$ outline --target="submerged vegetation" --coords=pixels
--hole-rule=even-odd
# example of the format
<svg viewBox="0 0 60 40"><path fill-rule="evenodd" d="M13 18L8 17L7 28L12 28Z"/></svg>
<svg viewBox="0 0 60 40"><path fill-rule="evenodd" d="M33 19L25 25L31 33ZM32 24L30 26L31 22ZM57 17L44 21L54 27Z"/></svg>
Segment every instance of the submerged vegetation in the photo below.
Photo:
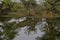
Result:
<svg viewBox="0 0 60 40"><path fill-rule="evenodd" d="M4 1L1 0L0 3L1 1L0 6L0 21L2 24L1 26L0 24L0 29L2 29L3 31L0 30L0 40L12 40L15 36L17 32L15 30L22 27L27 26L29 26L28 30L30 31L34 31L35 30L35 26L38 22L42 20L42 18L46 18L46 20L48 24L49 25L47 25L43 28L46 30L44 30L46 34L42 36L44 37L40 38L39 36L37 40L60 40L60 0L43 0L46 2L42 2L41 1L42 5L40 4L36 4L38 3L34 0L26 0L28 1L24 0L20 0L20 2L16 3L18 2L13 2L10 0L2 0ZM17 19L20 18L24 18L22 17L26 17L26 20L21 22L17 23L16 22L8 23L9 20L13 18ZM5 37L2 37L3 36Z"/></svg>

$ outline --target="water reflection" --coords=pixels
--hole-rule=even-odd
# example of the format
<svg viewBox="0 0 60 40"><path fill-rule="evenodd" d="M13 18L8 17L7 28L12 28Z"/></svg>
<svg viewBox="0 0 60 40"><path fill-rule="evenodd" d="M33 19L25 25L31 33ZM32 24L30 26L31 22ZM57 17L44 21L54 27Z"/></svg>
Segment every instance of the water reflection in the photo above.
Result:
<svg viewBox="0 0 60 40"><path fill-rule="evenodd" d="M46 33L42 31L41 32L41 28L42 28L47 24L46 20L45 22L43 18L42 22L37 23L37 25L35 27L36 30L34 31L30 31L28 34L28 26L23 27L18 29L18 33L13 40L36 40L37 37L41 37ZM40 24L39 25L39 23L40 23Z"/></svg>
<svg viewBox="0 0 60 40"><path fill-rule="evenodd" d="M52 39L55 40L55 39L59 39L60 38L60 18L55 18L55 19L47 19L47 20L45 18L42 18L42 20L41 21L37 23L37 20L31 20L31 18L28 19L26 17L20 18L19 19L14 19L12 20L12 19L6 23L2 23L0 22L0 40L12 40L13 39L13 40L36 40L37 39L37 40L40 40L41 39L41 40L52 40ZM45 31L42 31L42 30L45 30ZM47 27L46 25L48 25ZM46 21L48 21L46 22ZM17 32L19 32L17 33ZM48 23L47 23L48 22ZM36 23L36 24L35 23ZM2 26L3 25L3 26ZM13 38L14 38L14 39Z"/></svg>
<svg viewBox="0 0 60 40"><path fill-rule="evenodd" d="M1 23L1 25L4 25L0 28L1 33L4 33L0 37L2 37L0 38L2 40L3 39L3 40L12 40L13 39L13 40L36 40L37 37L42 37L46 33L41 31L44 26L47 25L46 19L43 18L42 21L38 22L36 25L35 23L37 20L33 20L31 18L30 19L26 19L26 17L20 18L19 19L12 19L11 20L3 24ZM24 25L24 27L21 27L22 25ZM17 25L18 23L19 25ZM29 26L29 25L31 25ZM25 25L26 25L26 26ZM17 29L18 28L18 29ZM17 32L18 32L18 33ZM17 33L17 34L16 33ZM14 38L15 37L15 38ZM2 39L1 38L2 38ZM14 39L13 38L14 38Z"/></svg>

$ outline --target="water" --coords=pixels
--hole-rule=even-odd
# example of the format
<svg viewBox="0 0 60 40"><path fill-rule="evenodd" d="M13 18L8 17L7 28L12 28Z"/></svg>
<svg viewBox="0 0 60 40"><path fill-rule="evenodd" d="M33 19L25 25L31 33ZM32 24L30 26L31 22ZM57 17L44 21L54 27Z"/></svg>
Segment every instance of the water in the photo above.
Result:
<svg viewBox="0 0 60 40"><path fill-rule="evenodd" d="M20 28L16 30L15 31L19 32L16 34L14 39L12 40L36 40L37 37L42 37L45 33L46 32L42 32L41 29L47 24L46 19L43 18L41 22L38 22L36 26L35 27L36 30L34 31L30 31L28 32L29 29L27 28L30 26L27 26ZM22 17L24 18L14 19L12 19L7 22L9 23L15 22L18 23L26 20L26 17ZM0 31L3 32L2 26L1 28L0 26ZM0 37L3 38L5 36L3 35ZM1 22L0 25L3 25Z"/></svg>
<svg viewBox="0 0 60 40"><path fill-rule="evenodd" d="M26 26L18 29L17 28L18 32L14 39L12 40L36 40L37 37L42 37L45 33L46 32L42 32L40 29L46 25L44 24L47 24L46 20L45 22L44 19L42 19L42 23L41 21L39 25L38 23L35 27L36 31L30 31L29 35L28 32L28 26Z"/></svg>

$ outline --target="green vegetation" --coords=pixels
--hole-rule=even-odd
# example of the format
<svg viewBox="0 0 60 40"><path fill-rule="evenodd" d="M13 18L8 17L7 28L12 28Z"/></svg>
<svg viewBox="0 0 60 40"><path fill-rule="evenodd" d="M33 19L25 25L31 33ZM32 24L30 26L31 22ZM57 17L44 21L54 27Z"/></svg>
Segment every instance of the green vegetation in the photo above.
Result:
<svg viewBox="0 0 60 40"><path fill-rule="evenodd" d="M42 18L46 18L46 20L48 24L45 28L46 30L45 29L46 34L41 38L38 40L56 40L56 39L60 40L60 30L59 32L60 28L60 0L47 0L47 1L42 4L44 5L37 4L35 0L26 0L28 1L24 0L19 0L22 2L19 3L13 2L10 0L3 0L2 2L1 0L0 9L0 22L4 23L2 24L4 25L0 25L0 28L1 26L4 31L2 33L0 30L0 40L4 40L4 39L8 40L12 40L15 36L17 32L14 31L17 29L25 26L29 26L31 27L27 30L32 31L36 30L35 29L35 26L37 22L39 22ZM20 22L17 24L16 22L10 23L8 23L6 22L12 18L17 18L15 19L22 18L23 17L26 17L28 19L24 20L26 21ZM3 35L5 35L2 39L1 36ZM57 27L57 29L54 28Z"/></svg>

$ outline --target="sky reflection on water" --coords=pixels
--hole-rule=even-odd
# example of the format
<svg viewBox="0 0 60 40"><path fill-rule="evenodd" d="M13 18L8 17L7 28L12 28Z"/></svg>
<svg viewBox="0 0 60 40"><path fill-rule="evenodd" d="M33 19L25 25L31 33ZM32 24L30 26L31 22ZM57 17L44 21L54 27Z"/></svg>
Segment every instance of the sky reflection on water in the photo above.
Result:
<svg viewBox="0 0 60 40"><path fill-rule="evenodd" d="M43 32L39 29L42 29L40 28L44 26L41 26L46 24L46 21L41 22L38 26L37 24L35 27L36 31L32 31L28 34L27 30L28 31L27 29L29 28L26 26L20 29L18 29L18 33L14 39L12 40L36 40L37 37L41 37L46 33L44 32Z"/></svg>

